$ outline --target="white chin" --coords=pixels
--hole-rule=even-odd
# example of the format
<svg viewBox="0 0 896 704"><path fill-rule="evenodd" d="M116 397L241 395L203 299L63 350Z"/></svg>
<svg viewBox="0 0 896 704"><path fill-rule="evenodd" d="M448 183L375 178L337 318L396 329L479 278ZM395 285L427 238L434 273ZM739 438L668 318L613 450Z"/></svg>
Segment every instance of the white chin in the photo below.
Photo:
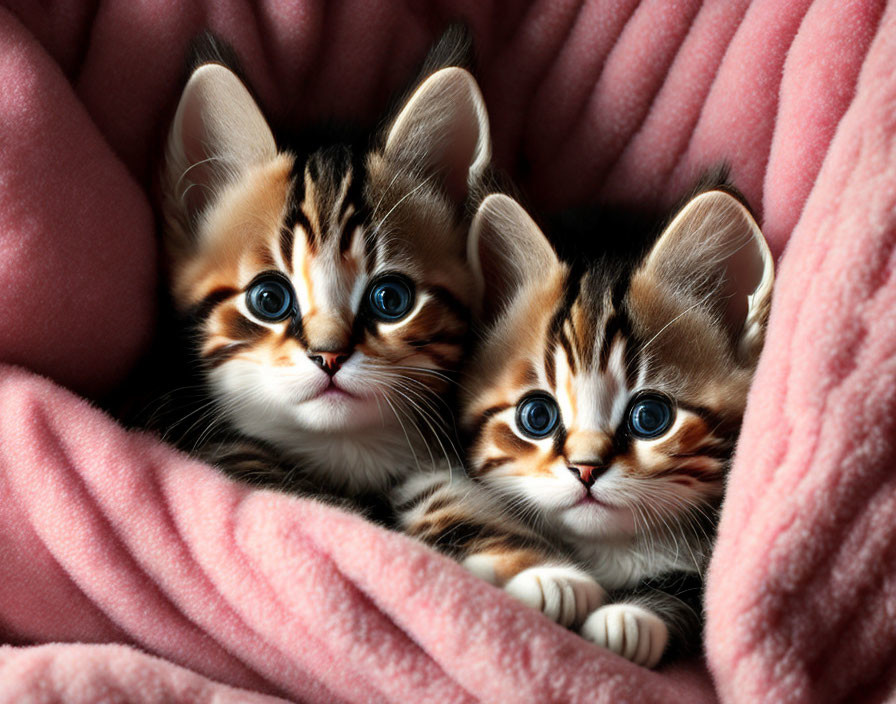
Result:
<svg viewBox="0 0 896 704"><path fill-rule="evenodd" d="M562 511L559 515L561 524L576 535L583 538L594 537L612 537L632 534L635 528L634 521L630 512L623 509L610 508L596 504L585 504L571 507Z"/></svg>
<svg viewBox="0 0 896 704"><path fill-rule="evenodd" d="M384 425L384 416L374 399L361 398L344 395L331 395L327 394L299 404L295 409L296 422L302 429L315 432L329 432L367 430Z"/></svg>

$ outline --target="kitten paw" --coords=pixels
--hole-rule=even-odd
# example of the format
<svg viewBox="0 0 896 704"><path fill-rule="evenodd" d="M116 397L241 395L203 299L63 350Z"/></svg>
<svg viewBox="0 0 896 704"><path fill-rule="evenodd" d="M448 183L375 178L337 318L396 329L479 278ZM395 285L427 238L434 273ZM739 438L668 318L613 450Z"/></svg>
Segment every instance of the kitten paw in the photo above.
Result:
<svg viewBox="0 0 896 704"><path fill-rule="evenodd" d="M583 571L574 567L554 566L536 566L523 571L508 581L504 588L509 594L531 607L541 611L547 617L565 627L573 627L582 623L586 616L606 600L606 592L596 581Z"/></svg>
<svg viewBox="0 0 896 704"><path fill-rule="evenodd" d="M484 554L474 554L464 559L461 564L466 569L480 579L496 586L499 580L495 568L495 561L492 556Z"/></svg>
<svg viewBox="0 0 896 704"><path fill-rule="evenodd" d="M642 607L630 604L610 604L600 608L588 616L579 632L584 638L613 652L637 664L651 668L655 667L660 660L668 642L669 635L667 626L656 614Z"/></svg>

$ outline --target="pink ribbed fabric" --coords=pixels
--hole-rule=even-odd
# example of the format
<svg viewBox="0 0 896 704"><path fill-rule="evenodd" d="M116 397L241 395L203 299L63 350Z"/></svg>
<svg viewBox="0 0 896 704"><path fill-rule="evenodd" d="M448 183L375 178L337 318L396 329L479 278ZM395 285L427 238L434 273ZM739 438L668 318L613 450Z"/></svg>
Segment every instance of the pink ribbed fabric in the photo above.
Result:
<svg viewBox="0 0 896 704"><path fill-rule="evenodd" d="M877 702L896 697L896 475L896 5L866 0L667 2L660 0L397 2L107 0L101 3L5 1L0 9L0 359L0 407L0 643L0 702L268 701L271 696L306 702ZM780 265L771 324L732 474L708 588L707 658L649 673L587 644L419 545L347 514L305 500L242 487L148 437L126 432L80 397L115 388L153 333L156 241L150 203L155 158L181 84L183 55L190 38L206 25L234 44L266 111L277 121L296 125L327 116L373 121L446 21L465 16L476 36L498 163L512 171L535 203L553 207L587 201L667 206L700 171L723 160L757 211Z"/></svg>

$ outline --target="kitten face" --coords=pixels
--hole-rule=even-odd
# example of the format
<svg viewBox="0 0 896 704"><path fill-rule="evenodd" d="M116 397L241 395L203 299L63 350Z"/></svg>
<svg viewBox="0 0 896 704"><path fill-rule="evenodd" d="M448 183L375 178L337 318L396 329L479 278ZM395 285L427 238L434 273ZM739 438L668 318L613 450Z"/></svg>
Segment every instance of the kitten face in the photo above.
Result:
<svg viewBox="0 0 896 704"><path fill-rule="evenodd" d="M469 287L464 265L463 237L452 210L429 194L416 198L394 185L385 191L386 169L368 179L345 162L340 170L333 161L315 166L320 157L316 154L305 169L303 184L304 196L295 213L290 213L292 160L286 155L254 173L225 193L206 224L210 244L203 263L213 263L212 270L182 276L185 300L202 309L200 353L217 397L233 407L233 418L240 430L266 439L281 435L284 443L297 428L318 431L360 430L381 425L390 395L400 396L399 371L433 391L442 388L442 378L423 370L451 371L458 361L465 332ZM366 180L354 203L350 201L353 178ZM313 178L314 173L338 174L338 181L323 184ZM426 244L417 235L420 231L432 234ZM383 223L379 224L393 206L397 206Z"/></svg>
<svg viewBox="0 0 896 704"><path fill-rule="evenodd" d="M198 352L215 400L237 430L288 451L321 457L320 444L336 445L341 438L362 445L406 443L421 412L447 386L444 374L457 368L467 328L471 286L465 260L466 228L459 205L488 160L487 124L477 111L478 90L467 72L445 68L423 83L390 128L383 147L362 153L344 144L321 149L305 156L278 150L268 129L238 79L224 67L211 64L198 87L213 95L198 101L189 83L172 129L166 209L172 288L177 305L195 320ZM190 154L193 113L204 119L205 133L194 140L212 155ZM219 128L243 134L259 131L250 149L214 133ZM439 107L441 138L430 140L431 120L425 112ZM361 471L341 479L351 486L380 481ZM215 123L223 103L233 125L223 128ZM463 131L461 143L451 138L450 125ZM202 200L195 206L189 200L195 185ZM234 116L234 92L244 101ZM240 125L247 112L253 122Z"/></svg>
<svg viewBox="0 0 896 704"><path fill-rule="evenodd" d="M473 448L473 465L477 475L501 491L532 504L565 529L583 537L628 535L676 518L680 508L712 502L721 495L723 474L743 409L749 373L731 366L724 353L726 341L692 318L661 333L663 326L684 310L670 309L665 316L651 315L651 307L659 305L656 291L640 291L641 300L631 294L614 307L598 271L590 270L575 283L568 272L562 286L538 292L553 302L537 322L539 335L524 347L493 339L492 353L503 350L507 367L496 371L495 385L476 399L472 415L484 420ZM706 369L694 369L693 347L704 347L711 353L702 359ZM563 295L568 288L580 288L580 294L567 306ZM520 309L516 323L523 324L529 316ZM668 428L653 438L654 433L668 423ZM644 344L653 338L656 346ZM638 422L641 433L631 426Z"/></svg>
<svg viewBox="0 0 896 704"><path fill-rule="evenodd" d="M770 280L764 268L765 245L755 238L752 219L733 197L718 192L668 229L643 261L627 267L606 262L573 271L558 261L533 222L509 199L484 203L474 225L483 253L479 260L485 280L503 280L503 290L493 292L504 303L495 314L468 376L479 379L478 390L465 398L463 422L472 433L471 473L561 532L576 538L620 539L671 530L721 498L724 474L736 439L755 359L741 337L764 329ZM737 275L745 297L762 288L746 315L719 307L724 276L714 282L711 270L737 249L732 243L753 248L761 267L749 276ZM696 243L673 251L671 238L696 238L704 234L702 254L694 255ZM507 247L522 248L521 233L525 233L528 260L508 261ZM672 259L679 256L695 258L692 267ZM710 236L731 227L723 243Z"/></svg>

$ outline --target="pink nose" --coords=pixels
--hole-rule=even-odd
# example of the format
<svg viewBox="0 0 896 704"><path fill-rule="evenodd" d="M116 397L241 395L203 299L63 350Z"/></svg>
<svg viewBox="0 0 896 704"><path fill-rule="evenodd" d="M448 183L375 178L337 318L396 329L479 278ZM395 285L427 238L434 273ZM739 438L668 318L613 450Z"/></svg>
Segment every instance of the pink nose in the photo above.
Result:
<svg viewBox="0 0 896 704"><path fill-rule="evenodd" d="M323 370L331 376L335 375L351 354L343 351L308 351L309 358Z"/></svg>
<svg viewBox="0 0 896 704"><path fill-rule="evenodd" d="M580 464L570 464L568 468L585 486L590 488L602 474L606 471L607 467L603 466Z"/></svg>

